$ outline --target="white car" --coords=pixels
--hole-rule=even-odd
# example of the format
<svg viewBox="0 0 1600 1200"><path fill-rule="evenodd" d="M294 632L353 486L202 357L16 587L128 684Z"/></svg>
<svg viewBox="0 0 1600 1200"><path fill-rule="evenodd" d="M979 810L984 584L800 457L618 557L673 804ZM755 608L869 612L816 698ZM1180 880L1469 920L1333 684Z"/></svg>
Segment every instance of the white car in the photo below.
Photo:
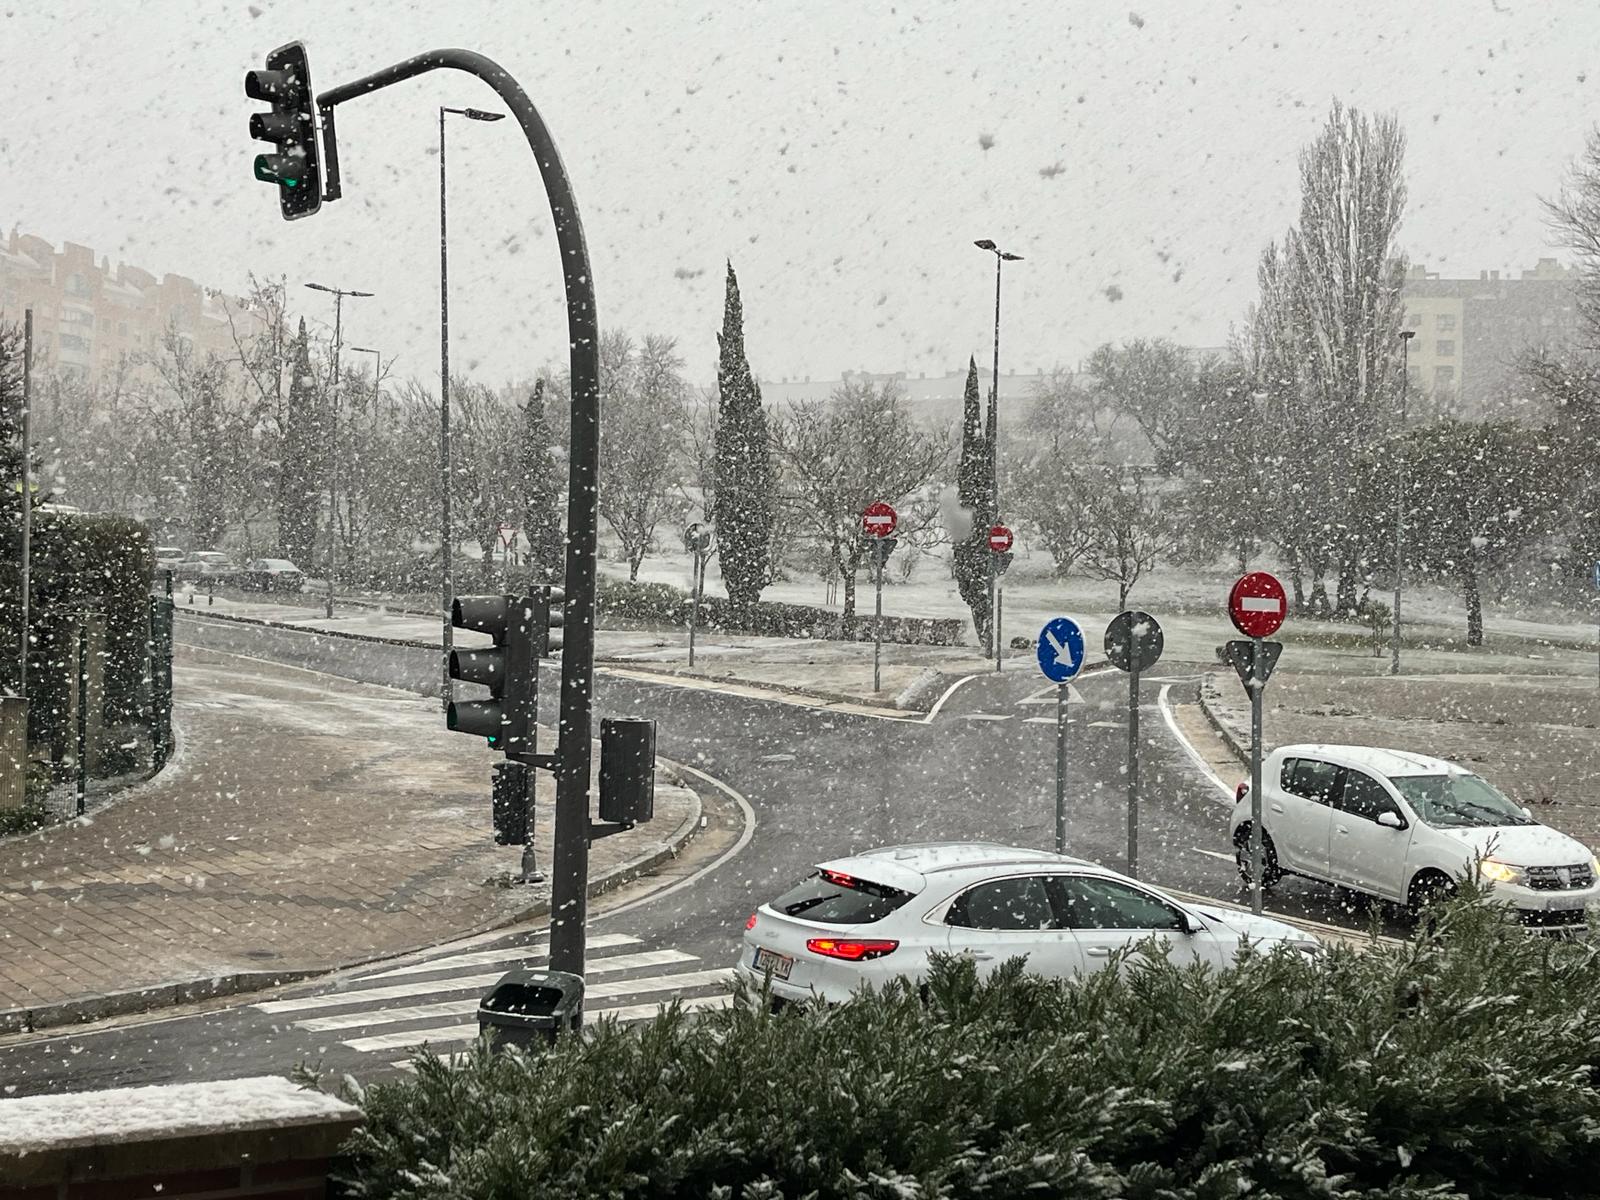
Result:
<svg viewBox="0 0 1600 1200"><path fill-rule="evenodd" d="M1301 875L1418 909L1428 900L1453 890L1455 881L1476 868L1492 887L1491 898L1511 908L1529 925L1555 927L1583 924L1585 908L1600 900L1600 863L1584 845L1535 821L1528 812L1477 775L1454 763L1407 752L1356 746L1294 745L1277 749L1262 762L1263 887L1272 885L1284 872ZM1240 873L1249 884L1252 806L1247 785L1241 785L1230 826Z"/></svg>
<svg viewBox="0 0 1600 1200"><path fill-rule="evenodd" d="M1068 977L1104 967L1115 950L1151 936L1168 944L1174 961L1228 967L1245 942L1286 943L1311 952L1320 944L1309 934L1276 920L1182 903L1154 888L1084 860L985 842L895 846L821 864L796 886L750 915L736 969L758 987L769 975L776 999L842 1001L867 983L880 986L896 976L919 980L929 971L929 954L945 953L974 959L985 974L1012 957L1025 956L1030 970L1049 977Z"/></svg>

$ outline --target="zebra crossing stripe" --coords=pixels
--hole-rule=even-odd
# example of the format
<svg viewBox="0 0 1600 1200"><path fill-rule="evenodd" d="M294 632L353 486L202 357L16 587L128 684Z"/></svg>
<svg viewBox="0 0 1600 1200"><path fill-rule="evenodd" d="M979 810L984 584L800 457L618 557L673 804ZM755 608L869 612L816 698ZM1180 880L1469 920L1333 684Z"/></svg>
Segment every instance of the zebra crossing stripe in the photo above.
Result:
<svg viewBox="0 0 1600 1200"><path fill-rule="evenodd" d="M313 1018L295 1022L297 1028L317 1032L366 1027L437 1018L457 1018L476 1014L480 998L474 997L406 1007L373 1009ZM595 984L585 992L587 996L602 999L616 996L698 986L725 981L733 972L724 968Z"/></svg>
<svg viewBox="0 0 1600 1200"><path fill-rule="evenodd" d="M411 975L479 966L500 962L510 963L548 955L548 938L522 946L503 946L498 949L468 953L424 961L362 976L361 981L395 978ZM640 944L640 939L622 934L589 935L585 944L590 950Z"/></svg>
<svg viewBox="0 0 1600 1200"><path fill-rule="evenodd" d="M356 1051L366 1053L408 1048L426 1043L432 1046L471 1041L479 1035L478 1024L473 1022L390 1033L346 1040L340 1044ZM588 994L596 997L625 995L680 987L698 986L730 979L734 971L726 970L691 972L676 977L665 976L652 979L619 981L601 985ZM670 999L615 1008L585 1012L591 1020L609 1016L621 1020L635 1020L651 1016ZM681 999L682 1008L692 1011L727 1007L733 998L727 994ZM390 1019L386 1014L375 1014L381 1019L370 1023L383 1023ZM476 1014L475 1001L468 1011Z"/></svg>
<svg viewBox="0 0 1600 1200"><path fill-rule="evenodd" d="M354 988L332 993L258 1003L250 1007L272 1015L346 1006L384 1000L404 999L451 991L483 990L499 980L503 970L441 980L421 981L371 988ZM600 973L694 961L694 956L675 950L661 950L609 956L591 960L586 967L587 973Z"/></svg>

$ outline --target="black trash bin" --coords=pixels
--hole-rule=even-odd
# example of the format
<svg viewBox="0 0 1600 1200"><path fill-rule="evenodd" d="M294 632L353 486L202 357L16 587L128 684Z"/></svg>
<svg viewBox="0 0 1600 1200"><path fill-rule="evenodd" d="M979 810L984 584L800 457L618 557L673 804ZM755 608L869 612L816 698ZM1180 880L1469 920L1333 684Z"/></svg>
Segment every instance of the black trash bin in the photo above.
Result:
<svg viewBox="0 0 1600 1200"><path fill-rule="evenodd" d="M525 968L518 968L505 974L480 1002L478 1016L480 1035L493 1030L496 1045L527 1047L542 1044L553 1044L563 1028L574 1032L580 1029L585 981L581 976L565 972Z"/></svg>

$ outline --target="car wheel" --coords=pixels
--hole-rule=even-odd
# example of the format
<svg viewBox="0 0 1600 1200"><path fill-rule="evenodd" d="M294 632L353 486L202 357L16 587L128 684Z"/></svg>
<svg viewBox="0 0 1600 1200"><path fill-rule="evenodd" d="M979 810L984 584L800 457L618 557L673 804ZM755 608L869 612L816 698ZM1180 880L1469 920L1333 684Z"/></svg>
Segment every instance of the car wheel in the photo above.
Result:
<svg viewBox="0 0 1600 1200"><path fill-rule="evenodd" d="M1448 876L1436 871L1423 871L1412 880L1408 894L1408 909L1413 918L1431 928L1429 921L1429 910L1456 893L1456 885Z"/></svg>
<svg viewBox="0 0 1600 1200"><path fill-rule="evenodd" d="M1245 822L1235 834L1235 856L1240 876L1246 889L1252 885L1250 846L1251 822ZM1267 889L1273 887L1284 874L1278 864L1274 843L1265 828L1262 833L1262 888Z"/></svg>

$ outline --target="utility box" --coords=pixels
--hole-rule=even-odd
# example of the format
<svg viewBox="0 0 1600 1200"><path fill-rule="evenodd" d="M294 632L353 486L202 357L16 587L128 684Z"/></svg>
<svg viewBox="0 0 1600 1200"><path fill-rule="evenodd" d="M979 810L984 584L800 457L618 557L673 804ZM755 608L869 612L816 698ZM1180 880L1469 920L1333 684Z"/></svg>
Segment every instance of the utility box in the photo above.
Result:
<svg viewBox="0 0 1600 1200"><path fill-rule="evenodd" d="M647 719L606 718L601 721L601 760L599 782L599 815L602 822L633 825L649 821L653 816L655 768L655 722Z"/></svg>
<svg viewBox="0 0 1600 1200"><path fill-rule="evenodd" d="M584 990L583 977L566 972L526 968L519 968L505 974L480 1002L478 1016L480 1036L494 1031L497 1046L530 1047L555 1043L557 1036L564 1030L576 1033L581 1025Z"/></svg>
<svg viewBox="0 0 1600 1200"><path fill-rule="evenodd" d="M493 766L492 817L495 844L503 846L526 844L531 802L531 768L519 762L504 762Z"/></svg>

